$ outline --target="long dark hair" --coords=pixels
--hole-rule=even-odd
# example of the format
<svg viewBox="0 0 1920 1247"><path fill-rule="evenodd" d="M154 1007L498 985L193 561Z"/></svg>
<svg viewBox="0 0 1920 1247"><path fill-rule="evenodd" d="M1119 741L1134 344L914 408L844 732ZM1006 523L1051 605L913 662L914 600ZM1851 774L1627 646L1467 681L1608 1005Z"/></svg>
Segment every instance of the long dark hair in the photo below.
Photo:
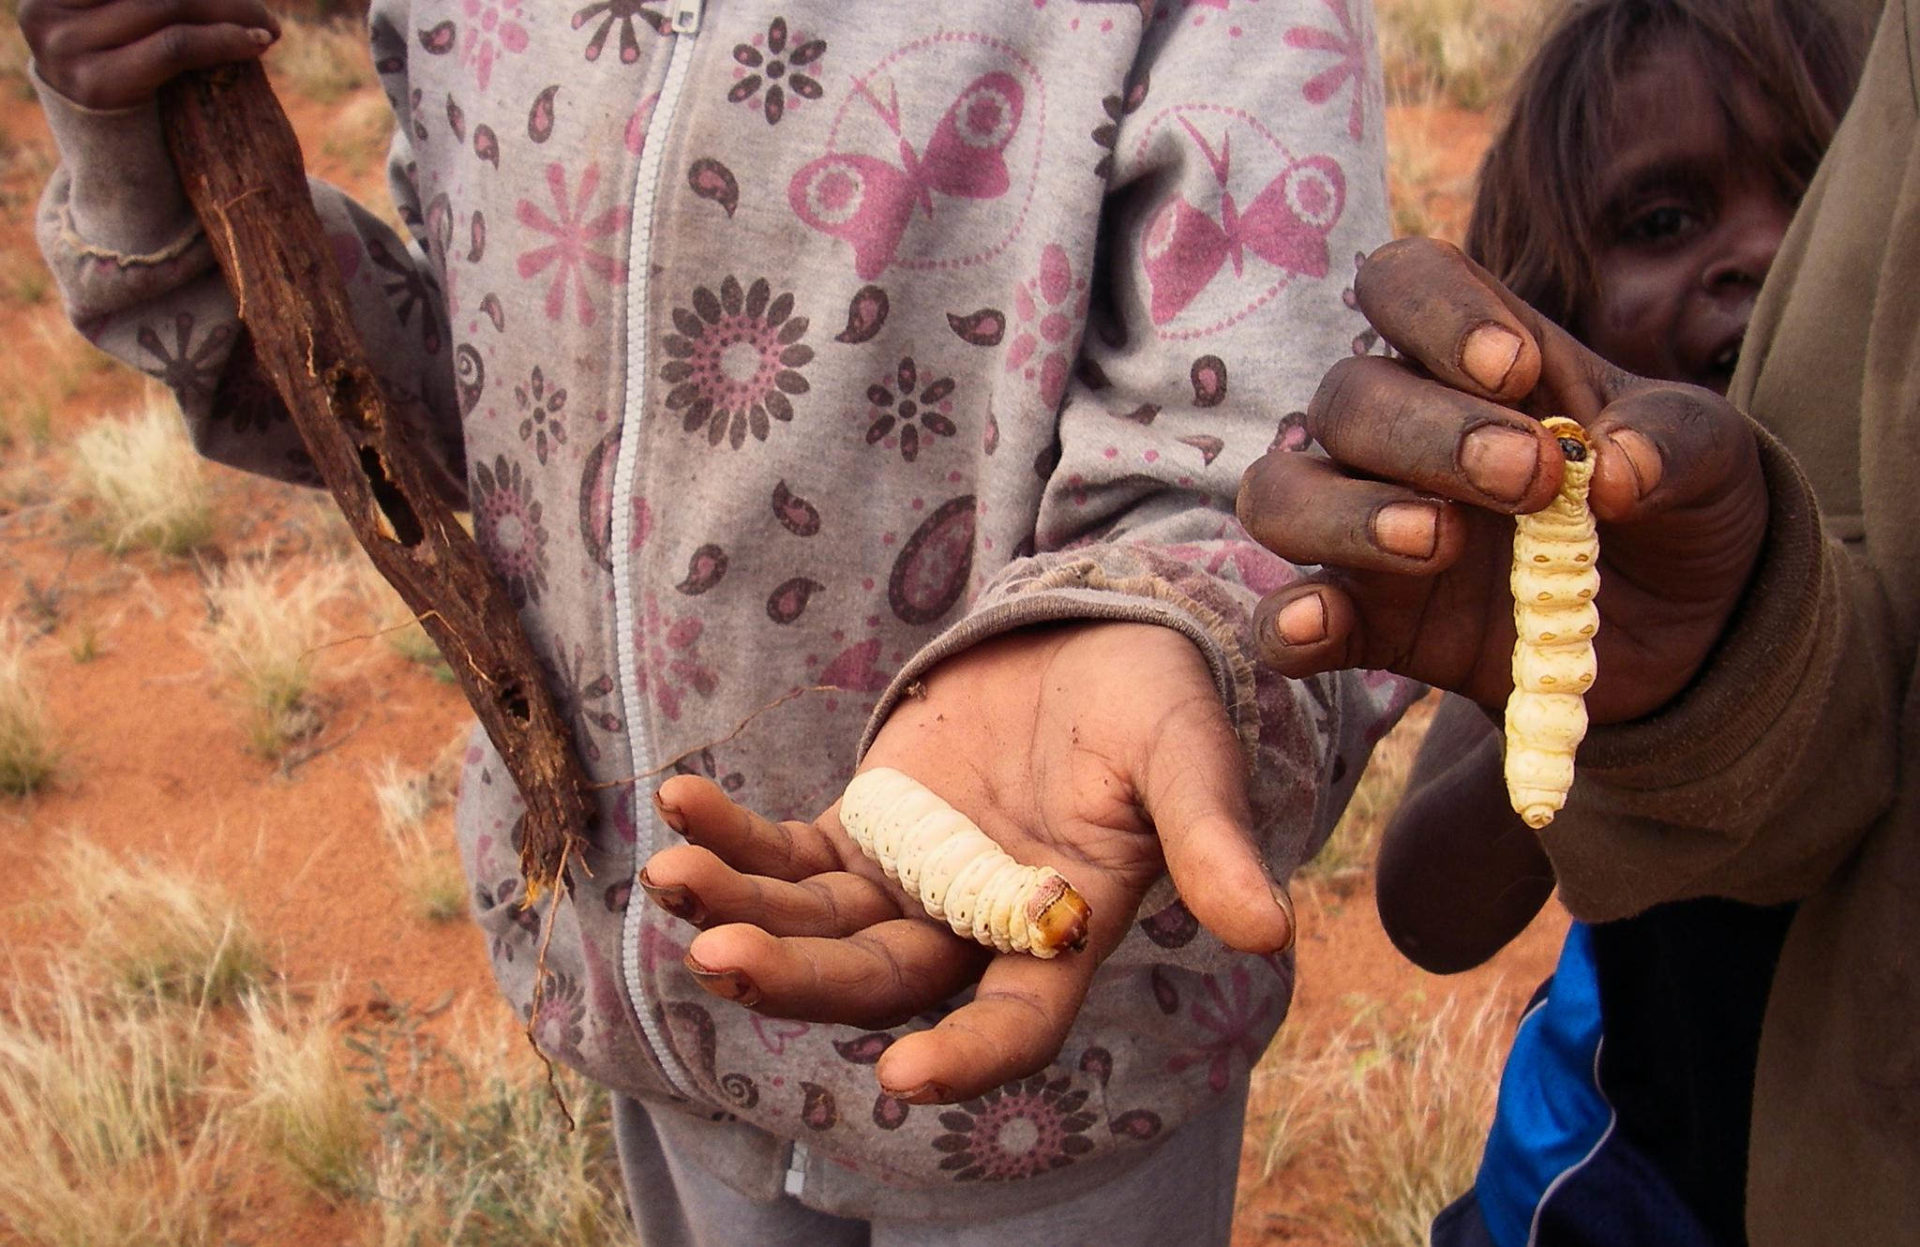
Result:
<svg viewBox="0 0 1920 1247"><path fill-rule="evenodd" d="M1464 249L1527 301L1578 335L1577 313L1598 291L1593 249L1602 208L1597 177L1605 156L1620 82L1655 47L1690 52L1717 98L1733 142L1746 148L1731 155L1767 167L1789 198L1797 203L1834 132L1856 80L1867 31L1842 25L1816 0L1573 0L1552 26L1514 88L1507 118L1483 159ZM1735 93L1743 83L1757 89L1760 102L1773 115L1775 144L1750 141L1738 119Z"/></svg>

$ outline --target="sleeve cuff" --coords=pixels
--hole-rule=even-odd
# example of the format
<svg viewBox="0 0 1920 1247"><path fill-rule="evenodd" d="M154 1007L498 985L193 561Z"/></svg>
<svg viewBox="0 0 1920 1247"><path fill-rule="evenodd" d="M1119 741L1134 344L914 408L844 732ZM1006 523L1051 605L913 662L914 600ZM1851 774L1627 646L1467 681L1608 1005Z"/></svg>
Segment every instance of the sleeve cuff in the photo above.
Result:
<svg viewBox="0 0 1920 1247"><path fill-rule="evenodd" d="M1750 421L1758 446L1771 509L1759 563L1720 644L1685 693L1658 713L1630 723L1596 727L1581 745L1580 771L1609 785L1643 791L1680 786L1721 774L1753 756L1809 678L1818 679L1829 654L1823 653L1823 621L1830 621L1839 592L1828 569L1817 499L1796 462L1768 432Z"/></svg>
<svg viewBox="0 0 1920 1247"><path fill-rule="evenodd" d="M71 101L47 84L30 65L28 72L69 175L64 222L76 249L124 263L156 263L178 256L201 231L168 153L155 103L120 110L96 111Z"/></svg>

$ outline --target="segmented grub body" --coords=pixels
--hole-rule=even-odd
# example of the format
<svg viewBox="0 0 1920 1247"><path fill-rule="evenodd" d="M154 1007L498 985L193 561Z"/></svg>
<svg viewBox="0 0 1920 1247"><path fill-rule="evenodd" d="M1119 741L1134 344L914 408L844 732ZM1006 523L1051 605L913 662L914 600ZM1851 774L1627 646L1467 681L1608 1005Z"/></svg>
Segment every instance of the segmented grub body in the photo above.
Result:
<svg viewBox="0 0 1920 1247"><path fill-rule="evenodd" d="M1593 465L1587 435L1577 422L1557 417L1544 421L1567 459L1560 492L1545 510L1517 518L1511 576L1517 637L1512 664L1513 687L1505 712L1505 778L1512 806L1532 828L1545 827L1563 805L1573 780L1575 751L1588 725L1584 697L1596 676L1593 642L1600 621L1594 600L1599 588L1597 535L1587 499Z"/></svg>
<svg viewBox="0 0 1920 1247"><path fill-rule="evenodd" d="M1085 943L1089 906L1054 868L1022 865L1011 857L972 822L911 777L890 768L874 768L858 774L843 793L839 819L860 848L917 899L931 917L945 921L959 935L1004 952L1020 950L1045 959Z"/></svg>

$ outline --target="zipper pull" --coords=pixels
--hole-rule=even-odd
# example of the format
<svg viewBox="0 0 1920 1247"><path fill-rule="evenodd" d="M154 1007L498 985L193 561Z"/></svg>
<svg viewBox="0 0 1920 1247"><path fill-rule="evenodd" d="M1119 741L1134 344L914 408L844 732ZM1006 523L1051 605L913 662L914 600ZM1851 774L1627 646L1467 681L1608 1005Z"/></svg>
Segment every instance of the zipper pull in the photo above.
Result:
<svg viewBox="0 0 1920 1247"><path fill-rule="evenodd" d="M704 0L675 0L671 21L672 30L679 35L692 35L697 33L701 26Z"/></svg>

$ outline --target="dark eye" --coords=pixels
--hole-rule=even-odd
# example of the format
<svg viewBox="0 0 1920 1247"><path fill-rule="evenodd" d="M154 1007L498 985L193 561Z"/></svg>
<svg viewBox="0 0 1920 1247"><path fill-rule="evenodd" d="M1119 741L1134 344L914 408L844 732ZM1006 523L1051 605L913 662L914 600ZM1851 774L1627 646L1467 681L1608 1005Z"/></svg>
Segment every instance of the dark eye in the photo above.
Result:
<svg viewBox="0 0 1920 1247"><path fill-rule="evenodd" d="M1656 245L1669 242L1691 233L1701 223L1698 215L1687 207L1675 204L1661 204L1640 211L1630 216L1619 231L1620 241L1631 244Z"/></svg>

